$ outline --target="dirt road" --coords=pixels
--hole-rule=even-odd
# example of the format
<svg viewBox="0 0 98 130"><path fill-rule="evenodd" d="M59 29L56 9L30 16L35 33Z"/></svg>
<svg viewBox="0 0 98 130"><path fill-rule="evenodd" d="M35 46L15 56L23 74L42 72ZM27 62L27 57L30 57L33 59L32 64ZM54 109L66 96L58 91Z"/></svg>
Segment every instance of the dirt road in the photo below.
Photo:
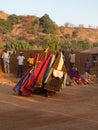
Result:
<svg viewBox="0 0 98 130"><path fill-rule="evenodd" d="M5 76L5 78L0 77L0 130L98 130L98 84L93 84L81 86L72 86L62 89L60 92L53 96L46 97L39 95L32 95L31 97L21 96L16 96L12 89L15 84L15 82L17 82L15 78L7 76Z"/></svg>

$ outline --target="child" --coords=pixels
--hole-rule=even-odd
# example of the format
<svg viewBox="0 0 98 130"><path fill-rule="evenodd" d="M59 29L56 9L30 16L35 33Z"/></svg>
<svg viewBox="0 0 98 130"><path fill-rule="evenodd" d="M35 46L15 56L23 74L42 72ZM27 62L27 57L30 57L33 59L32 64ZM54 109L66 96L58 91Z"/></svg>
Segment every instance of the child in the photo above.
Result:
<svg viewBox="0 0 98 130"><path fill-rule="evenodd" d="M29 65L29 68L33 67L34 61L34 59L31 53L30 52L29 59L28 57L27 61Z"/></svg>

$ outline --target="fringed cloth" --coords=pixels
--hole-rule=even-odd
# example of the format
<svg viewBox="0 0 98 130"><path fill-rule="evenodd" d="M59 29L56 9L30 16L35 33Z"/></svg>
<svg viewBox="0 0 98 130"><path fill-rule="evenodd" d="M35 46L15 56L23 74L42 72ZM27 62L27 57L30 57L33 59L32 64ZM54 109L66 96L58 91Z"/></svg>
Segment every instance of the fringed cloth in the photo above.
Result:
<svg viewBox="0 0 98 130"><path fill-rule="evenodd" d="M29 78L21 88L21 91L27 95L29 95L33 93L36 86L39 87L37 85L41 86L42 85L41 82L42 79L40 78L42 78L44 73L49 61L51 56L50 57L49 56L47 61L47 59L46 53L42 53L40 56L39 53L36 59L38 59L36 61L35 68L33 76Z"/></svg>
<svg viewBox="0 0 98 130"><path fill-rule="evenodd" d="M44 64L43 65L41 70L40 68L40 71L36 81L36 86L41 88L43 81L44 76L46 72L48 66L50 62L52 55L51 53L45 60Z"/></svg>
<svg viewBox="0 0 98 130"><path fill-rule="evenodd" d="M44 87L46 90L55 91L60 91L61 88L64 81L65 75L66 74L67 74L66 68L64 63L63 56L61 52L60 51L57 55L57 56L52 67L50 71L51 74L50 75L48 78Z"/></svg>

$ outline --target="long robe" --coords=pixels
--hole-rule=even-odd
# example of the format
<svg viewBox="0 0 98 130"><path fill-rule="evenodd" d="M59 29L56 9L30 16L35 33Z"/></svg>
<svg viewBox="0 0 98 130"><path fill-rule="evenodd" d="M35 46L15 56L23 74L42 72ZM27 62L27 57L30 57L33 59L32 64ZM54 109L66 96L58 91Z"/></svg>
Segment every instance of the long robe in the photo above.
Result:
<svg viewBox="0 0 98 130"><path fill-rule="evenodd" d="M31 68L27 70L27 71L19 81L15 86L13 89L15 92L15 93L20 94L22 92L20 90L23 84L25 84L25 83L28 79L29 77L33 75L33 69Z"/></svg>
<svg viewBox="0 0 98 130"><path fill-rule="evenodd" d="M47 54L45 53L41 53L43 54L39 55L37 60L35 70L33 76L28 79L25 83L24 86L23 84L20 90L27 95L29 95L33 93L37 85L40 83L39 87L40 85L41 87L42 82L41 84L41 79L43 76L49 62L51 57L51 54L50 57L49 55L47 59Z"/></svg>
<svg viewBox="0 0 98 130"><path fill-rule="evenodd" d="M41 87L43 83L44 82L42 82L45 74L48 66L52 57L52 54L50 54L46 59L44 64L42 68L39 73L36 83L36 86L40 87L41 89Z"/></svg>
<svg viewBox="0 0 98 130"><path fill-rule="evenodd" d="M61 88L63 83L64 83L65 76L67 73L63 58L63 56L61 52L60 51L57 55L57 56L52 67L50 71L50 75L47 80L44 87L46 90L55 91L60 91Z"/></svg>
<svg viewBox="0 0 98 130"><path fill-rule="evenodd" d="M43 84L47 83L47 81L51 73L51 69L53 64L55 60L55 55L53 54L47 68L43 78L43 82L42 80Z"/></svg>

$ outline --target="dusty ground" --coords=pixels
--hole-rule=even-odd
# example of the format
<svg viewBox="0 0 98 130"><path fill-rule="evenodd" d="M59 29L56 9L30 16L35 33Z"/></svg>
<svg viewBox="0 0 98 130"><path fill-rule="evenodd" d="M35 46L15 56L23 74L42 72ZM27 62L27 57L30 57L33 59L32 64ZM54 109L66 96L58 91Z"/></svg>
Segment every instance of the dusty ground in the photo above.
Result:
<svg viewBox="0 0 98 130"><path fill-rule="evenodd" d="M63 89L60 92L53 96L46 97L39 95L32 95L31 97L21 96L16 96L12 89L18 80L13 75L3 74L5 75L1 75L0 80L0 130L98 130L98 84L83 85L77 86L70 86Z"/></svg>

